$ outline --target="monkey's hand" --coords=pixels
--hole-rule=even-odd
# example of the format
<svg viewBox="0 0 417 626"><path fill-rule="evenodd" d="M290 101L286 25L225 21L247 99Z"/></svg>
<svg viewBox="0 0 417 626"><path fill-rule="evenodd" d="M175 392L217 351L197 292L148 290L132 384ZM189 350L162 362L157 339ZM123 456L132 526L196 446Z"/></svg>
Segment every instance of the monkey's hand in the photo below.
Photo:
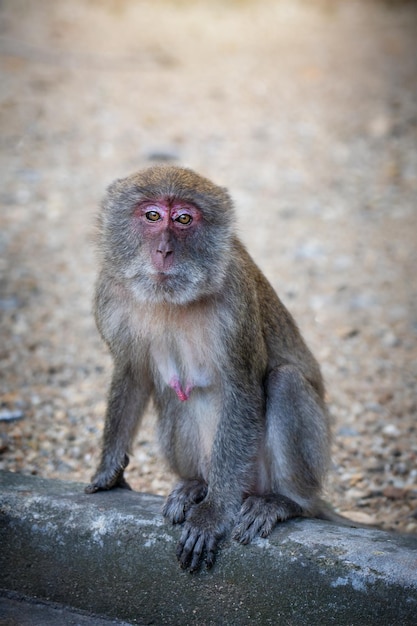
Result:
<svg viewBox="0 0 417 626"><path fill-rule="evenodd" d="M194 506L204 500L207 493L207 482L195 479L193 480L185 480L178 483L167 499L162 510L162 514L167 520L173 524L183 523L185 521L187 512Z"/></svg>
<svg viewBox="0 0 417 626"><path fill-rule="evenodd" d="M196 571L199 567L201 563L205 561L208 570L213 566L218 545L222 538L229 532L231 525L231 521L225 513L220 511L210 502L205 501L200 504L192 508L185 522L180 540L177 547L177 557L182 568L185 569L189 568L190 572Z"/></svg>
<svg viewBox="0 0 417 626"><path fill-rule="evenodd" d="M113 488L118 487L131 490L130 486L124 477L124 470L127 466L129 462L129 458L126 454L122 464L113 468L104 468L100 467L94 476L91 483L84 489L85 493L90 494L104 490L109 490Z"/></svg>

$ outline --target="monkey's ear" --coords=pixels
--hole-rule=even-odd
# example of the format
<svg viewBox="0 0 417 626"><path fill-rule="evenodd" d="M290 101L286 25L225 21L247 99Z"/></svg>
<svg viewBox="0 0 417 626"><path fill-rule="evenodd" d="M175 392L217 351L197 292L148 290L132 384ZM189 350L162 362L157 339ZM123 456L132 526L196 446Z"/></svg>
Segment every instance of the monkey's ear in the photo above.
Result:
<svg viewBox="0 0 417 626"><path fill-rule="evenodd" d="M122 178L119 178L115 180L107 187L106 192L108 194L114 194L124 181L126 179Z"/></svg>
<svg viewBox="0 0 417 626"><path fill-rule="evenodd" d="M113 181L107 188L106 193L102 202L102 209L106 212L112 211L116 213L122 212L127 208L134 205L138 200L140 196L140 192L135 185L131 177L124 178L120 178Z"/></svg>

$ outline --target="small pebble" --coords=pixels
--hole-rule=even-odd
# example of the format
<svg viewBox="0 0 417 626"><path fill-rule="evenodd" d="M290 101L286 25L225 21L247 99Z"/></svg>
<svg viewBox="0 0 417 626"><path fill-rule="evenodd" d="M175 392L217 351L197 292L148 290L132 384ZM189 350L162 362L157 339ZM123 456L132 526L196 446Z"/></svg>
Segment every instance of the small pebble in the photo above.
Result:
<svg viewBox="0 0 417 626"><path fill-rule="evenodd" d="M389 424L382 429L383 434L384 434L390 437L398 437L401 433L401 432L395 425Z"/></svg>
<svg viewBox="0 0 417 626"><path fill-rule="evenodd" d="M3 409L4 410L0 410L0 422L10 422L20 420L24 418L24 414L22 411L16 410L15 411Z"/></svg>
<svg viewBox="0 0 417 626"><path fill-rule="evenodd" d="M383 491L383 496L389 499L394 500L399 500L404 499L407 495L407 491L401 488L393 486L387 486Z"/></svg>

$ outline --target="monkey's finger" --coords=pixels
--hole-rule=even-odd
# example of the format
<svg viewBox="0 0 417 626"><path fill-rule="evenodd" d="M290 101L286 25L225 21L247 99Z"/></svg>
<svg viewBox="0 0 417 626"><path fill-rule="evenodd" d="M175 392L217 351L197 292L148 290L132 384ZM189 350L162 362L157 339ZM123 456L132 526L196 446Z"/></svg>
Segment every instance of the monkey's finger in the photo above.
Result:
<svg viewBox="0 0 417 626"><path fill-rule="evenodd" d="M195 531L190 528L185 528L180 539L177 549L177 557L183 569L187 568L191 560L195 544L196 544L198 537Z"/></svg>
<svg viewBox="0 0 417 626"><path fill-rule="evenodd" d="M279 519L277 516L270 516L265 519L263 524L259 531L259 533L260 537L265 538L269 536L273 529L276 525Z"/></svg>
<svg viewBox="0 0 417 626"><path fill-rule="evenodd" d="M180 560L182 554L184 550L185 543L187 542L189 534L190 534L190 529L186 528L184 528L179 541L177 545L176 554L178 560Z"/></svg>
<svg viewBox="0 0 417 626"><path fill-rule="evenodd" d="M205 537L202 533L197 540L194 546L192 556L190 567L190 572L196 571L200 565L203 552L205 545Z"/></svg>
<svg viewBox="0 0 417 626"><path fill-rule="evenodd" d="M206 547L207 552L206 559L206 565L207 569L211 569L213 567L215 560L215 558L218 542L215 536L214 535L210 537L209 536Z"/></svg>
<svg viewBox="0 0 417 626"><path fill-rule="evenodd" d="M262 526L263 521L258 518L252 518L248 515L243 515L239 523L234 530L232 535L234 539L245 545L251 542L252 539L257 535L260 530Z"/></svg>
<svg viewBox="0 0 417 626"><path fill-rule="evenodd" d="M252 534L247 530L245 530L241 528L234 530L233 537L233 539L244 545L250 543L252 538Z"/></svg>
<svg viewBox="0 0 417 626"><path fill-rule="evenodd" d="M233 534L233 538L238 541L244 545L246 545L252 541L257 535L261 534L264 524L265 520L261 517L253 519L249 519L245 517L239 524L236 528Z"/></svg>
<svg viewBox="0 0 417 626"><path fill-rule="evenodd" d="M99 491L100 487L95 483L91 483L85 487L84 492L87 494L92 494L98 491Z"/></svg>
<svg viewBox="0 0 417 626"><path fill-rule="evenodd" d="M168 498L162 510L163 516L167 518L172 524L178 524L182 523L185 519L184 510L184 506L182 502L178 499L174 498L171 494Z"/></svg>

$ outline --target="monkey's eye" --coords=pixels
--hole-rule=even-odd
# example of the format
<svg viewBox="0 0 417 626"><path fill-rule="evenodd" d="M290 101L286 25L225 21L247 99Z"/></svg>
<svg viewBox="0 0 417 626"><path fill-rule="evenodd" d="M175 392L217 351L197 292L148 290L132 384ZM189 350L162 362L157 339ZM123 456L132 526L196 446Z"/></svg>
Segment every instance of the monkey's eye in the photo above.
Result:
<svg viewBox="0 0 417 626"><path fill-rule="evenodd" d="M161 216L160 215L157 211L152 211L154 210L146 212L145 216L148 221L155 222L159 220Z"/></svg>
<svg viewBox="0 0 417 626"><path fill-rule="evenodd" d="M185 213L183 213L177 217L175 221L176 221L183 225L187 225L191 223L192 222L192 218L189 214Z"/></svg>

